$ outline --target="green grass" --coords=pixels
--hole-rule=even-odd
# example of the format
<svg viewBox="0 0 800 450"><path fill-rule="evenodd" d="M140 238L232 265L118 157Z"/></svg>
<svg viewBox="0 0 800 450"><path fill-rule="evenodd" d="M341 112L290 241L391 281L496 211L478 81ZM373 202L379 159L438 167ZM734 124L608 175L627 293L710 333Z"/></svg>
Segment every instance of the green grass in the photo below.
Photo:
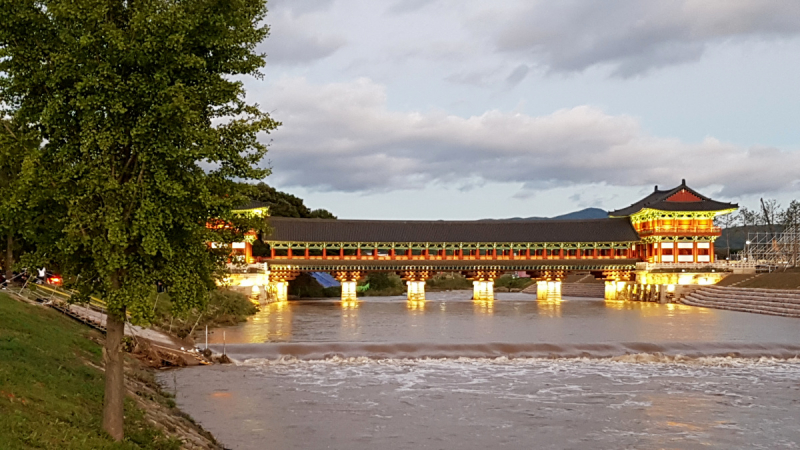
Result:
<svg viewBox="0 0 800 450"><path fill-rule="evenodd" d="M125 441L117 444L101 430L101 420L103 393L103 373L96 367L101 365L102 347L90 339L93 332L96 340L101 335L47 308L23 304L0 293L0 449L27 449L31 448L54 449L179 449L181 442L166 437L144 420L144 414L128 399L125 406Z"/></svg>

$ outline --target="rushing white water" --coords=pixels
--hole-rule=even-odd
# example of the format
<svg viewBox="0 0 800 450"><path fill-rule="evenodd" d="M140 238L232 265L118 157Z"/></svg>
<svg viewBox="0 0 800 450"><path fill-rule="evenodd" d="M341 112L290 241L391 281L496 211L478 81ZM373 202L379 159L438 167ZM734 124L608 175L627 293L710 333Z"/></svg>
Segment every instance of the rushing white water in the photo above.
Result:
<svg viewBox="0 0 800 450"><path fill-rule="evenodd" d="M340 304L304 302L269 310L246 324L227 330L227 352L241 361L238 365L185 369L161 374L161 382L176 393L178 404L230 448L243 449L387 449L424 448L447 449L526 448L548 449L619 448L800 448L800 431L795 418L800 410L800 320L666 305L610 304L601 300L567 300L555 307L519 296L495 301L490 310L484 305L449 300L428 302L420 309L404 302L366 301L354 310Z"/></svg>

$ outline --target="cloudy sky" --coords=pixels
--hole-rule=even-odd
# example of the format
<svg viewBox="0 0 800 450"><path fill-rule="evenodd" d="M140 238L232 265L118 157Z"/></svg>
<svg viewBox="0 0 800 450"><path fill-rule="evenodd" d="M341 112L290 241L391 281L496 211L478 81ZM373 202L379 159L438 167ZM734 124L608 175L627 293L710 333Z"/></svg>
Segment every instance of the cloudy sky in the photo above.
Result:
<svg viewBox="0 0 800 450"><path fill-rule="evenodd" d="M271 35L260 47L269 57L263 80L246 80L249 96L284 124L271 135L270 164L274 171L266 182L304 198L310 207L329 209L341 218L473 219L556 215L587 207L623 208L653 190L653 185L672 188L685 178L688 184L711 196L753 207L761 196L778 198L783 204L800 195L800 0L385 0L276 0L269 2Z"/></svg>

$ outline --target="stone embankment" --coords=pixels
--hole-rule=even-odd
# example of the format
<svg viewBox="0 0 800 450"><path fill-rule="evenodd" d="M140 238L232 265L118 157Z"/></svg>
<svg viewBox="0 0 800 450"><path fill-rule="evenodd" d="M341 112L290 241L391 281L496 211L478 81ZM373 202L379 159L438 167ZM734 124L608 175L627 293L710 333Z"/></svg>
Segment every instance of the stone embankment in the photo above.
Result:
<svg viewBox="0 0 800 450"><path fill-rule="evenodd" d="M786 290L709 286L694 291L682 299L681 303L694 306L729 310L800 318L800 290Z"/></svg>

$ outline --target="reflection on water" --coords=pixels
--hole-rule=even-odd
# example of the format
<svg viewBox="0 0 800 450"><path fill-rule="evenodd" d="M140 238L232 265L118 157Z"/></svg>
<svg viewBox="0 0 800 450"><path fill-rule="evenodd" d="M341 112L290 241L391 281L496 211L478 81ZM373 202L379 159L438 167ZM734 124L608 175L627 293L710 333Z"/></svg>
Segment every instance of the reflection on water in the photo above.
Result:
<svg viewBox="0 0 800 450"><path fill-rule="evenodd" d="M357 310L358 309L360 305L360 301L358 300L342 300L341 303L342 310L345 311Z"/></svg>
<svg viewBox="0 0 800 450"><path fill-rule="evenodd" d="M509 343L546 343L561 344L617 342L738 342L800 343L800 328L796 319L693 307L682 305L581 298L565 298L561 300L538 299L532 295L517 293L498 293L494 300L469 300L470 292L428 293L427 301L409 301L404 297L369 297L354 301L323 300L293 301L264 305L259 313L239 325L225 328L228 343L303 342L434 342L438 344L502 342ZM222 342L221 329L208 338L211 344Z"/></svg>
<svg viewBox="0 0 800 450"><path fill-rule="evenodd" d="M561 313L562 299L560 298L555 299L552 298L548 299L541 299L537 301L539 313L548 317L561 317Z"/></svg>
<svg viewBox="0 0 800 450"><path fill-rule="evenodd" d="M225 337L228 342L240 342L244 339L248 342L281 342L290 341L292 334L292 309L287 301L267 304L260 307L260 311L253 316L245 323L238 326L225 328ZM209 342L222 342L223 334L216 329Z"/></svg>
<svg viewBox="0 0 800 450"><path fill-rule="evenodd" d="M494 311L494 299L488 300L481 300L477 299L473 300L474 310L477 315L493 315Z"/></svg>
<svg viewBox="0 0 800 450"><path fill-rule="evenodd" d="M426 304L425 300L407 300L406 304L409 311L424 311L425 309L425 304Z"/></svg>
<svg viewBox="0 0 800 450"><path fill-rule="evenodd" d="M359 301L348 300L350 301L342 301L341 308L341 331L343 339L347 339L358 335L359 325Z"/></svg>

